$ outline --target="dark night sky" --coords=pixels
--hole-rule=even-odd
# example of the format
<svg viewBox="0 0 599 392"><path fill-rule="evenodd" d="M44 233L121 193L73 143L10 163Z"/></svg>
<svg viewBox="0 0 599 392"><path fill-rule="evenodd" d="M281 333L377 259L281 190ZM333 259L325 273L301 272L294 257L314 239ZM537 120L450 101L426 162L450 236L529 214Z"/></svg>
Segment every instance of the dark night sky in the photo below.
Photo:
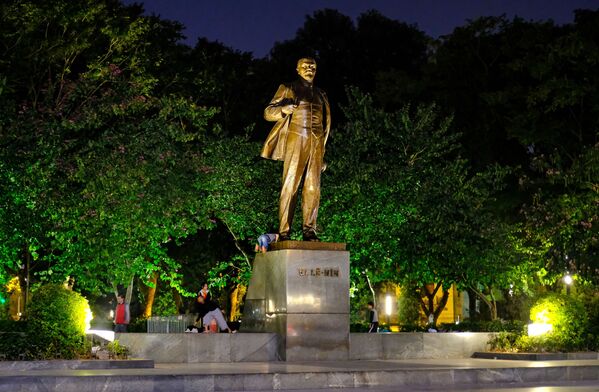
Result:
<svg viewBox="0 0 599 392"><path fill-rule="evenodd" d="M464 24L467 19L473 19L480 16L497 16L505 13L510 18L516 15L528 20L544 20L551 19L559 24L572 22L574 9L599 9L599 0L368 0L303 0L299 1L279 0L215 0L124 0L125 4L143 3L147 13L157 14L166 19L177 20L186 26L187 44L194 45L198 37L204 37L221 42L230 47L243 51L253 52L256 57L266 56L275 42L293 38L297 30L303 25L306 15L311 15L316 9L333 8L354 19L366 10L373 9L379 10L385 16L415 25L433 37L449 33L456 27Z"/></svg>

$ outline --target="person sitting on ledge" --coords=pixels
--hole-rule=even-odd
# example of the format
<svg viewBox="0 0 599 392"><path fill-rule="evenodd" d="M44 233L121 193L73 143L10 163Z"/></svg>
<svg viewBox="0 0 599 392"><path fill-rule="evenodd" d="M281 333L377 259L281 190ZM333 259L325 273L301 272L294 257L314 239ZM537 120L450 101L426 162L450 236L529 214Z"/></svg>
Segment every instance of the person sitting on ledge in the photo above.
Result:
<svg viewBox="0 0 599 392"><path fill-rule="evenodd" d="M265 254L269 247L272 242L277 242L279 239L279 234L273 233L268 233L262 235L258 237L258 244L256 244L255 249L256 252L260 251Z"/></svg>
<svg viewBox="0 0 599 392"><path fill-rule="evenodd" d="M206 313L203 317L204 332L208 332L209 327L212 320L216 320L218 326L221 330L225 330L229 333L233 332L229 327L227 323L224 318L223 314L217 303L211 300L205 300L203 296L197 296L197 302L204 305Z"/></svg>

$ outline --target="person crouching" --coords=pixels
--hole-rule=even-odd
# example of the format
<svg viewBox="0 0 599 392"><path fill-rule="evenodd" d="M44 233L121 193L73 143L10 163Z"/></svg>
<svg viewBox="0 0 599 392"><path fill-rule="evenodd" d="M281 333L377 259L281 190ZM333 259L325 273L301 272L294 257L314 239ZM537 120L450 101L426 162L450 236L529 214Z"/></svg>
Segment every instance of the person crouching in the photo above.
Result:
<svg viewBox="0 0 599 392"><path fill-rule="evenodd" d="M203 296L198 296L197 301L199 304L203 304L207 312L203 317L204 332L208 332L212 320L216 320L218 326L221 330L225 330L229 333L232 333L232 331L225 320L222 312L215 301L207 300Z"/></svg>

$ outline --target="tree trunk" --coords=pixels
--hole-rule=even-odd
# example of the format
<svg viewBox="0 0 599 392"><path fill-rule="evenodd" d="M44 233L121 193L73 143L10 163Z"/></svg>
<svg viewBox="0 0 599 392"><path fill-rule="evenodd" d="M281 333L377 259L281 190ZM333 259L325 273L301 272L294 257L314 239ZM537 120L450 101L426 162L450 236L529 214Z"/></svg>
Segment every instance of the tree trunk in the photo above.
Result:
<svg viewBox="0 0 599 392"><path fill-rule="evenodd" d="M447 303L449 296L449 290L447 290L443 289L441 299L436 308L434 314L434 325L436 326L437 321L440 315L443 311Z"/></svg>
<svg viewBox="0 0 599 392"><path fill-rule="evenodd" d="M364 270L364 274L366 277L367 283L372 295L373 300L373 304L375 308L377 304L375 291L372 285L367 272L365 271Z"/></svg>
<svg viewBox="0 0 599 392"><path fill-rule="evenodd" d="M230 295L230 303L229 320L234 321L238 320L241 314L240 308L242 300L246 292L247 288L245 285L239 284L235 286L235 288Z"/></svg>
<svg viewBox="0 0 599 392"><path fill-rule="evenodd" d="M422 295L419 297L421 308L425 314L431 327L435 329L438 318L442 312L444 308L447 303L449 296L449 290L443 289L441 298L439 302L435 308L434 300L438 290L442 287L442 283L438 283L436 284L429 284L425 285L422 291L426 300L424 300ZM432 320L430 319L432 314Z"/></svg>
<svg viewBox="0 0 599 392"><path fill-rule="evenodd" d="M125 298L125 303L129 304L131 303L133 288L134 280L134 276L132 276L129 283L127 287Z"/></svg>
<svg viewBox="0 0 599 392"><path fill-rule="evenodd" d="M21 305L21 314L20 318L27 318L27 311L28 303L30 299L29 295L30 279L31 253L26 245L23 250L24 262L23 268L18 272L20 287L21 285L21 291L24 299Z"/></svg>
<svg viewBox="0 0 599 392"><path fill-rule="evenodd" d="M433 327L436 323L434 319L434 298L437 292L441 286L441 284L433 284L429 283L424 286L422 292L425 296L420 295L419 298L421 307L424 313L428 320L428 323ZM431 315L433 315L433 319L431 321ZM423 300L423 296L425 299L427 300Z"/></svg>
<svg viewBox="0 0 599 392"><path fill-rule="evenodd" d="M158 272L153 272L150 278L150 282L152 283L154 287L148 285L148 289L145 306L143 314L143 318L148 318L152 316L152 309L155 296L157 288L158 278Z"/></svg>
<svg viewBox="0 0 599 392"><path fill-rule="evenodd" d="M480 316L476 309L477 298L478 296L474 290L470 287L467 289L468 295L468 310L469 314L468 315L471 321L476 321L480 319Z"/></svg>
<svg viewBox="0 0 599 392"><path fill-rule="evenodd" d="M471 289L476 295L478 297L488 306L490 312L491 320L496 320L497 318L497 304L492 292L492 288L489 288L491 295L490 293L491 300L488 299L486 295L475 287L471 285Z"/></svg>
<svg viewBox="0 0 599 392"><path fill-rule="evenodd" d="M497 304L495 296L494 297L492 286L490 289L491 304L492 306L490 307L491 313L491 318L492 320L496 320L498 317Z"/></svg>
<svg viewBox="0 0 599 392"><path fill-rule="evenodd" d="M181 295L177 290L173 288L172 291L174 300L177 308L177 313L182 314L186 313L186 309L184 309L184 303L183 299Z"/></svg>

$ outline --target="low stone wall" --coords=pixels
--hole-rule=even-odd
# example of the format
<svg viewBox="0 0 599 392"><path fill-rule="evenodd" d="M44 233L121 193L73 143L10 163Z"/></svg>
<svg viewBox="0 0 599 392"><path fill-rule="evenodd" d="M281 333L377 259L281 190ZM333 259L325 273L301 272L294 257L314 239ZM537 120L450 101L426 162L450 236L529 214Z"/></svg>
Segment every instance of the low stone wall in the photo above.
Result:
<svg viewBox="0 0 599 392"><path fill-rule="evenodd" d="M114 336L123 345L128 347L132 357L152 359L157 363L191 363L214 362L240 362L263 361L277 361L277 345L279 340L277 335L273 333L238 333L234 334L222 333L213 334L193 333L176 333L170 334L148 333L118 333Z"/></svg>
<svg viewBox="0 0 599 392"><path fill-rule="evenodd" d="M118 341L130 349L132 357L152 359L157 363L241 362L262 361L277 361L277 346L279 342L278 335L273 333L200 334L190 333L168 334L130 333L116 334ZM485 351L487 347L487 341L495 334L489 333L380 333L373 334L360 333L351 333L349 360L402 359L425 359L470 358L474 352Z"/></svg>
<svg viewBox="0 0 599 392"><path fill-rule="evenodd" d="M459 333L354 333L350 334L350 360L400 359L436 359L459 358L470 358L474 352L487 351L487 342L496 334L492 333L478 333L463 332Z"/></svg>

